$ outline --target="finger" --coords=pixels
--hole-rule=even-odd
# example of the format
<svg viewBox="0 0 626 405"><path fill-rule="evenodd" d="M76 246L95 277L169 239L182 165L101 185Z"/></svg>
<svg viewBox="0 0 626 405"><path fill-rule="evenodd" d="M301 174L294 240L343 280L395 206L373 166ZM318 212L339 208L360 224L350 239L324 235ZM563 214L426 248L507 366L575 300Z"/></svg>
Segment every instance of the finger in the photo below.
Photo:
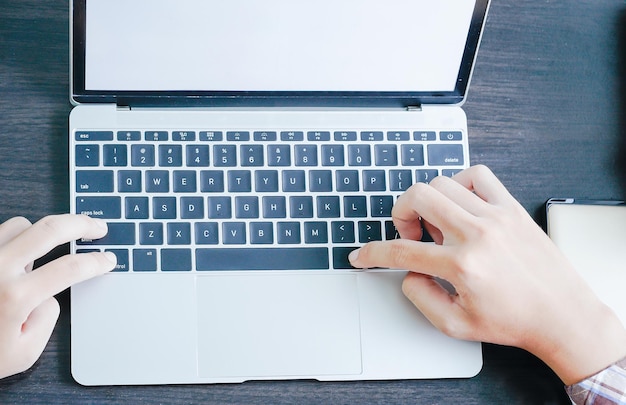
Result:
<svg viewBox="0 0 626 405"><path fill-rule="evenodd" d="M427 275L415 273L409 273L405 278L402 285L402 290L405 295L433 325L447 335L456 338L468 338L465 318L465 312L456 302L456 297L452 295L434 279Z"/></svg>
<svg viewBox="0 0 626 405"><path fill-rule="evenodd" d="M115 267L117 261L115 253L110 252L91 252L64 256L51 262L24 276L20 282L24 282L24 287L28 293L24 295L30 300L29 305L35 307L48 298L57 294L75 284L105 273L111 270Z"/></svg>
<svg viewBox="0 0 626 405"><path fill-rule="evenodd" d="M426 221L422 221L425 230L431 237L435 243L439 245L443 244L443 235L440 230L435 227Z"/></svg>
<svg viewBox="0 0 626 405"><path fill-rule="evenodd" d="M97 239L104 236L107 231L106 222L83 215L65 214L45 217L31 226L0 248L0 256L21 266L31 262L44 255L57 246L81 238Z"/></svg>
<svg viewBox="0 0 626 405"><path fill-rule="evenodd" d="M445 235L461 237L463 230L471 226L476 218L464 209L434 188L423 183L417 183L412 186L402 195L398 199L392 210L392 218L395 226L401 236L408 235L406 239L421 239L421 229L417 231L416 221L420 219L426 221L438 229Z"/></svg>
<svg viewBox="0 0 626 405"><path fill-rule="evenodd" d="M0 225L0 247L4 246L7 243L13 239L31 226L32 226L31 222L27 219L23 217L15 217L6 221ZM31 261L24 266L24 271L27 272L31 271L33 267L33 262ZM2 269L0 271L5 270L5 271L10 269L10 266Z"/></svg>
<svg viewBox="0 0 626 405"><path fill-rule="evenodd" d="M30 221L23 217L14 217L0 224L0 246L4 245L32 225Z"/></svg>
<svg viewBox="0 0 626 405"><path fill-rule="evenodd" d="M508 204L515 201L515 200L505 187L489 168L483 165L476 165L458 173L452 178L467 189L474 192L478 196L485 201L495 205Z"/></svg>
<svg viewBox="0 0 626 405"><path fill-rule="evenodd" d="M36 361L44 350L57 322L60 311L59 303L55 298L51 297L32 310L32 311L22 326L22 335L20 339L21 352L17 354L20 359L19 372L30 368Z"/></svg>
<svg viewBox="0 0 626 405"><path fill-rule="evenodd" d="M471 190L451 178L443 176L439 176L431 181L430 186L434 188L455 203L470 213L475 216L482 216L490 207L489 203L478 196Z"/></svg>
<svg viewBox="0 0 626 405"><path fill-rule="evenodd" d="M357 268L373 268L377 267L384 268L402 269L446 279L454 275L449 269L453 268L446 253L448 248L444 246L438 246L433 244L404 239L399 239L388 241L378 241L367 243L359 249L352 251L348 257L352 265Z"/></svg>

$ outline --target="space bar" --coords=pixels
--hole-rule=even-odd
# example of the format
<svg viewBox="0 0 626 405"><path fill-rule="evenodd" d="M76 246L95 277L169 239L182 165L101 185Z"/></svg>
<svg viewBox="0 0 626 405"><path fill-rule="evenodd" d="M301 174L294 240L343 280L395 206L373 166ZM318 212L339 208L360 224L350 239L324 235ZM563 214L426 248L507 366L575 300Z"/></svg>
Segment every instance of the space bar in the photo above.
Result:
<svg viewBox="0 0 626 405"><path fill-rule="evenodd" d="M196 267L198 271L243 270L322 270L329 269L329 253L327 248L205 248L196 250Z"/></svg>

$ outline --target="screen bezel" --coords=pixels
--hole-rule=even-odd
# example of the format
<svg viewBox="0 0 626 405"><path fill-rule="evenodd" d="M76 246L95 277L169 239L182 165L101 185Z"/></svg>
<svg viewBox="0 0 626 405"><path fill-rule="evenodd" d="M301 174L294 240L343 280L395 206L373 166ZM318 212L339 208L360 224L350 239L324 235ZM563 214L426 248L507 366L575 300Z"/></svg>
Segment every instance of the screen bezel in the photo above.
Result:
<svg viewBox="0 0 626 405"><path fill-rule="evenodd" d="M454 91L402 92L350 92L332 91L326 92L312 91L102 91L85 89L85 70L86 0L72 0L70 37L71 35L71 99L74 104L87 103L114 103L125 106L200 106L223 107L268 106L313 107L399 107L420 106L426 104L461 104L465 99L488 9L490 0L477 0L473 15Z"/></svg>

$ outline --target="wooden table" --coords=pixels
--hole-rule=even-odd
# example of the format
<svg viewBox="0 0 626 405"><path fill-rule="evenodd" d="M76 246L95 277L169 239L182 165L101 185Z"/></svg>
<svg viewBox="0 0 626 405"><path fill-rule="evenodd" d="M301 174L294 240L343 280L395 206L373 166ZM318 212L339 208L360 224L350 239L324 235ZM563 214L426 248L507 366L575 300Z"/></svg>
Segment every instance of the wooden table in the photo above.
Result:
<svg viewBox="0 0 626 405"><path fill-rule="evenodd" d="M489 165L540 224L543 220L543 204L549 197L566 196L611 199L624 198L626 183L626 111L626 27L626 2L614 0L568 1L493 0L465 111L469 118L471 161ZM318 403L361 403L568 404L562 384L543 363L521 350L484 344L484 369L473 379L330 383L310 381L256 382L234 385L190 386L113 387L85 388L74 382L70 374L70 344L68 294L61 294L62 314L46 351L31 370L0 382L0 403L192 403ZM34 221L47 214L68 212L68 183L69 45L69 1L33 0L1 0L0 11L0 221L21 214ZM49 260L68 251L62 246L42 260Z"/></svg>

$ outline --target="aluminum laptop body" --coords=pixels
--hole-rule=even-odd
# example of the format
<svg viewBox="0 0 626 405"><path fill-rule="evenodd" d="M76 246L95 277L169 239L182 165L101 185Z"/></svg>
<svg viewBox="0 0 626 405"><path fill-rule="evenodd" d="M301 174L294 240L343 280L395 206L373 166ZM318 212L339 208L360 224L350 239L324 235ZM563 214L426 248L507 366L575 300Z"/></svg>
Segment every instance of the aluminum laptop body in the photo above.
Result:
<svg viewBox="0 0 626 405"><path fill-rule="evenodd" d="M429 180L434 175L451 175L469 165L467 118L462 110L488 7L488 0L295 2L284 0L219 2L194 0L75 0L71 2L72 100L75 105L70 116L70 211L107 219L110 234L101 241L80 240L71 244L72 253L108 250L119 256L117 270L71 288L71 362L73 378L85 385L196 384L280 379L367 380L472 377L482 368L481 344L449 338L434 328L400 292L405 270L376 269L358 272L346 263L349 251L370 240L395 238L389 211L396 197L412 183Z"/></svg>

